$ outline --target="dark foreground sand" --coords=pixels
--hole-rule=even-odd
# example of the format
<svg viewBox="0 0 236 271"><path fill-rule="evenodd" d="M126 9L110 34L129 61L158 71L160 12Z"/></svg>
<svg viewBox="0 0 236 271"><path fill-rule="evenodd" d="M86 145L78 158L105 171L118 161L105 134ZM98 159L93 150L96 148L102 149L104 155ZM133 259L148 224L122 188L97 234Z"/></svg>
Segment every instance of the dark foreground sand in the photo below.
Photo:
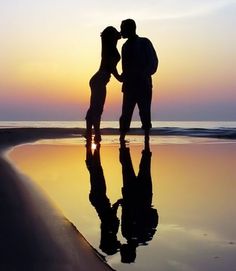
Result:
<svg viewBox="0 0 236 271"><path fill-rule="evenodd" d="M53 206L36 185L14 168L7 159L4 152L8 148L14 145L43 138L64 137L69 137L73 136L73 131L44 129L31 131L22 129L15 131L6 129L0 133L1 144L0 171L0 215L1 219L0 228L0 271L7 271L20 270L29 271L50 271L79 270L83 271L102 270L112 270L67 219Z"/></svg>

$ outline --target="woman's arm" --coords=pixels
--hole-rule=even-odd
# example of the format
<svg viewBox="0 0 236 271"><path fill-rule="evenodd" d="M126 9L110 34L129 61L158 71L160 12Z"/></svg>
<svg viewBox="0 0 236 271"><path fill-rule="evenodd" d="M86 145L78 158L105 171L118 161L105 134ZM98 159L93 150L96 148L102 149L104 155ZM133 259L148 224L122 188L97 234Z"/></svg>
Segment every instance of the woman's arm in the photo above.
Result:
<svg viewBox="0 0 236 271"><path fill-rule="evenodd" d="M119 74L116 67L111 71L113 72L111 72L116 79L120 82L123 82L122 75Z"/></svg>

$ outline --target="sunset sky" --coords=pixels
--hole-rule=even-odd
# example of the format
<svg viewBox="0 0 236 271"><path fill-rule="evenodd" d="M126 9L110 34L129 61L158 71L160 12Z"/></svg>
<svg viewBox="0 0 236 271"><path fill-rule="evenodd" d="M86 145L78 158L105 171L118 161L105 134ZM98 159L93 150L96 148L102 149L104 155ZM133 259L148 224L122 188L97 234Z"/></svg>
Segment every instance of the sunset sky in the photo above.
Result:
<svg viewBox="0 0 236 271"><path fill-rule="evenodd" d="M137 22L137 35L149 37L157 51L160 62L159 70L153 77L154 86L153 91L152 115L154 120L236 120L236 36L235 32L236 20L236 0L144 0L122 0L118 1L102 0L83 1L73 0L9 0L0 2L0 120L83 120L89 104L90 90L88 84L89 79L98 70L100 59L100 33L107 25L112 25L119 29L121 19L132 18ZM108 85L108 93L103 118L105 120L119 120L122 99L121 86L113 77ZM118 46L119 51L125 40L120 40ZM119 63L118 68L121 71Z"/></svg>

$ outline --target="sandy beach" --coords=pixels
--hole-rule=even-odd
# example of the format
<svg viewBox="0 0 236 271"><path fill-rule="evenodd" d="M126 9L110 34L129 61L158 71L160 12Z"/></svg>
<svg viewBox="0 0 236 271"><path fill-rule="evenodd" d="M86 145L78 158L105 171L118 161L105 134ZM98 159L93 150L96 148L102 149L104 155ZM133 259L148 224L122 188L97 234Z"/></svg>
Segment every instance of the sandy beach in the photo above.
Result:
<svg viewBox="0 0 236 271"><path fill-rule="evenodd" d="M71 270L112 270L77 230L61 213L50 201L40 189L26 176L17 170L7 158L5 152L15 145L36 140L42 138L56 138L73 136L73 131L44 129L32 132L30 130L19 129L16 131L6 129L0 133L1 141L0 176L1 183L0 190L1 205L0 210L1 219L0 230L0 269L4 271L19 270L53 270L58 271Z"/></svg>
<svg viewBox="0 0 236 271"><path fill-rule="evenodd" d="M159 214L159 223L154 225L152 234L142 243L138 243L135 249L135 259L131 264L121 263L121 247L112 253L104 252L101 243L101 217L91 198L91 172L89 172L85 162L87 156L83 136L83 129L39 128L19 128L15 129L4 129L0 131L1 145L0 172L1 217L2 221L0 231L0 266L2 270L109 270L130 271L143 270L152 271L157 269L178 271L180 270L231 271L236 263L234 257L236 250L235 246L236 236L235 229L234 194L236 190L234 165L236 146L231 133L224 134L223 139L218 139L219 132L197 136L187 136L179 131L180 136L152 136L150 142L151 147L152 207ZM103 139L100 152L100 169L103 173L105 184L104 196L112 204L122 197L122 175L117 130L106 130ZM143 137L133 131L129 137L131 141L127 150L131 157L136 174L140 169L140 164L143 148ZM127 236L124 232L123 210L120 206L117 213L120 223L116 238L124 248L128 246Z"/></svg>

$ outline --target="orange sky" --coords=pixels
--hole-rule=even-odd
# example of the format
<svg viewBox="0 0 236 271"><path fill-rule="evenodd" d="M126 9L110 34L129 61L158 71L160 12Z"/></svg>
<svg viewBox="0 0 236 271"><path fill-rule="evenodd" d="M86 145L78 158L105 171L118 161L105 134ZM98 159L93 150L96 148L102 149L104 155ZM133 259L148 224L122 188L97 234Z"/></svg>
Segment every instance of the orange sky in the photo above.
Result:
<svg viewBox="0 0 236 271"><path fill-rule="evenodd" d="M234 74L236 59L235 49L236 41L234 32L236 1L200 1L196 4L192 1L179 1L177 5L170 1L160 1L154 4L150 1L132 1L127 4L123 0L118 4L112 4L105 0L100 3L80 4L73 0L59 0L56 5L49 1L44 0L39 3L34 3L27 0L17 1L0 2L1 61L0 66L0 120L83 120L88 105L90 92L88 84L89 79L98 69L100 58L100 32L108 25L113 25L119 29L120 21L125 18L132 17L137 21L137 31L139 35L149 37L157 51L160 62L159 70L153 77L154 86L153 111L153 118L163 120L234 120L236 115L235 106L236 99L235 88L236 84ZM103 119L118 119L120 114L121 98L121 84L112 79L108 86L108 94ZM121 40L118 46L120 50L124 40ZM131 7L135 4L136 10Z"/></svg>

